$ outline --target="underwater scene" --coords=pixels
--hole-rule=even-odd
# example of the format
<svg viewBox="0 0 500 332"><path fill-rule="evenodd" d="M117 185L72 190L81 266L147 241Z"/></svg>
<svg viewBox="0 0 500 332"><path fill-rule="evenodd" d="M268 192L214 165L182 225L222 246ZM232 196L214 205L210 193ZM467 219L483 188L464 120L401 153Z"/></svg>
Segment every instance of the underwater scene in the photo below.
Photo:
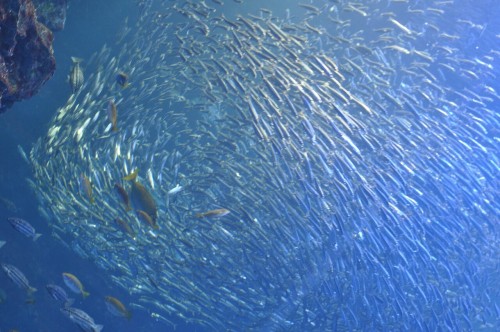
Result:
<svg viewBox="0 0 500 332"><path fill-rule="evenodd" d="M500 331L500 2L493 0L200 0L73 0L68 2L64 29L53 33L55 72L32 98L13 104L0 118L0 331L92 331ZM0 74L0 88L8 80Z"/></svg>

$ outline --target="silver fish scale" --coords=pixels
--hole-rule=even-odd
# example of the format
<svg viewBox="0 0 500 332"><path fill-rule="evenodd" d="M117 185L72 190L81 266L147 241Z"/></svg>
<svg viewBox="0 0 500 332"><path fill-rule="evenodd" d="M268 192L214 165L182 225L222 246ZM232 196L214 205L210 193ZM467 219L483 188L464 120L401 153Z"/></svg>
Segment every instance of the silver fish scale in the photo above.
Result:
<svg viewBox="0 0 500 332"><path fill-rule="evenodd" d="M134 299L132 305L167 323L170 315L217 330L288 330L292 331L466 329L479 311L488 319L487 285L476 286L468 271L480 274L493 270L494 257L498 257L498 206L493 195L499 167L491 154L499 144L485 133L500 125L488 102L499 99L491 84L493 53L470 59L459 38L472 27L467 18L449 23L453 8L444 1L420 1L407 8L398 1L369 0L362 3L319 1L275 13L261 6L248 15L244 3L236 18L224 11L225 5L191 1L143 3L142 16L134 27L126 26L126 42L104 47L85 63L89 82L74 94L31 152L37 197L50 218L54 233L67 240L80 255L94 259L115 284L130 291ZM158 209L158 231L124 210L123 203L113 190L117 181L130 193L132 185L122 178L137 168L139 181L153 197ZM109 100L117 100L119 134L113 134L109 120L101 111ZM78 178L83 172L93 184L93 206L78 188ZM195 214L223 208L231 212L221 218L195 218ZM128 73L129 85L124 89L115 83L118 72ZM114 221L118 217L130 226L133 236L119 227ZM476 72L489 88L473 83ZM183 189L174 195L168 194L176 185ZM441 303L443 307L439 312L430 303Z"/></svg>

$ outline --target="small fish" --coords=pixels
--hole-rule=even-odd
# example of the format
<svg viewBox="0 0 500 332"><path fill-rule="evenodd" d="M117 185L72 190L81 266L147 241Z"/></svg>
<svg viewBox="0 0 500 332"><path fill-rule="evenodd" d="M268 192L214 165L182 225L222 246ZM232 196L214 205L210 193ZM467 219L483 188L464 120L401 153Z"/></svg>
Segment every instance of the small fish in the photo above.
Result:
<svg viewBox="0 0 500 332"><path fill-rule="evenodd" d="M132 315L130 311L126 309L125 305L119 300L117 298L110 296L106 296L105 299L106 305L109 312L115 316L122 317L129 319L130 319Z"/></svg>
<svg viewBox="0 0 500 332"><path fill-rule="evenodd" d="M83 298L87 298L90 294L86 291L84 289L82 284L78 278L74 275L70 273L64 273L62 274L65 285L73 292L77 294L82 294Z"/></svg>
<svg viewBox="0 0 500 332"><path fill-rule="evenodd" d="M230 211L224 208L220 208L222 209L217 209L211 210L201 213L197 213L195 216L195 217L200 218L205 218L203 217L212 218L217 218L222 217L230 213Z"/></svg>
<svg viewBox="0 0 500 332"><path fill-rule="evenodd" d="M135 237L135 233L127 222L119 218L116 218L115 221L118 224L122 231L123 231L129 235L133 238Z"/></svg>
<svg viewBox="0 0 500 332"><path fill-rule="evenodd" d="M127 212L131 210L130 204L130 200L128 194L124 188L119 183L115 183L114 188L121 200L125 206L125 209Z"/></svg>
<svg viewBox="0 0 500 332"><path fill-rule="evenodd" d="M80 62L84 61L81 58L71 57L72 63L73 61L73 66L70 73L69 80L72 90L73 93L76 93L82 86L84 81L84 77L83 72L80 66Z"/></svg>
<svg viewBox="0 0 500 332"><path fill-rule="evenodd" d="M1 264L4 271L11 281L12 281L19 287L25 289L28 293L28 295L30 295L36 291L37 291L37 289L30 286L29 282L22 272L19 269L12 265L8 264Z"/></svg>
<svg viewBox="0 0 500 332"><path fill-rule="evenodd" d="M60 302L65 306L69 306L73 304L74 300L74 299L68 297L68 296L65 290L61 287L57 285L51 284L49 284L45 286L50 295L56 300Z"/></svg>
<svg viewBox="0 0 500 332"><path fill-rule="evenodd" d="M169 190L167 194L169 195L173 195L179 192L184 188L178 184L175 187L170 190Z"/></svg>
<svg viewBox="0 0 500 332"><path fill-rule="evenodd" d="M128 87L129 83L128 82L128 75L123 72L119 72L116 77L116 82L120 87L124 88Z"/></svg>
<svg viewBox="0 0 500 332"><path fill-rule="evenodd" d="M0 206L2 206L10 212L14 213L18 213L20 210L13 202L3 197L0 197Z"/></svg>
<svg viewBox="0 0 500 332"><path fill-rule="evenodd" d="M118 131L117 124L117 109L116 105L113 100L110 100L108 104L108 118L112 125L112 129L114 132Z"/></svg>
<svg viewBox="0 0 500 332"><path fill-rule="evenodd" d="M99 332L103 329L103 325L97 325L92 317L90 317L87 313L82 310L73 307L67 306L62 308L61 307L61 312L65 315L72 321L78 325L83 331L95 332Z"/></svg>
<svg viewBox="0 0 500 332"><path fill-rule="evenodd" d="M17 146L18 150L18 151L22 158L28 165L31 164L28 157L26 153L22 147L23 146L19 145Z"/></svg>
<svg viewBox="0 0 500 332"><path fill-rule="evenodd" d="M82 173L80 177L80 187L81 191L83 191L89 200L89 202L93 204L95 201L93 195L92 183L91 183L89 179L86 175Z"/></svg>
<svg viewBox="0 0 500 332"><path fill-rule="evenodd" d="M143 220L144 221L153 228L155 229L159 229L159 226L157 225L155 220L146 212L142 210L137 210L136 212L139 219Z"/></svg>
<svg viewBox="0 0 500 332"><path fill-rule="evenodd" d="M15 229L19 232L27 237L32 238L34 242L35 241L43 234L36 233L36 232L33 226L28 222L20 218L12 217L9 218L7 218L10 223L14 229Z"/></svg>

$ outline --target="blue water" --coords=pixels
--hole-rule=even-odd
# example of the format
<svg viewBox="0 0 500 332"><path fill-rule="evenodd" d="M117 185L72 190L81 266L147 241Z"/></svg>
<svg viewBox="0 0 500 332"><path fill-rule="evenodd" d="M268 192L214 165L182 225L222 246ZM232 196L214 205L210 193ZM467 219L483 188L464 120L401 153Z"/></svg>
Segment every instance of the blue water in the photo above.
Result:
<svg viewBox="0 0 500 332"><path fill-rule="evenodd" d="M0 197L15 203L15 212L0 203L0 239L8 242L0 251L0 261L15 265L27 276L33 287L39 288L34 303L26 303L26 295L6 278L4 274L0 272L0 288L6 292L6 299L0 305L0 332L15 329L22 331L38 331L42 332L75 331L77 327L60 313L58 303L51 298L45 289L45 285L51 283L62 285L61 272L70 272L77 275L91 295L83 301L77 294L69 294L76 299L75 306L89 313L97 323L105 326L104 331L168 331L173 329L169 326L156 321L147 312L135 311L130 321L113 316L106 310L104 296L111 295L127 303L132 300L128 292L113 285L99 268L89 261L83 259L51 237L51 229L40 216L37 209L38 204L25 179L32 177L30 166L25 163L18 152L19 144L28 153L33 143L47 132L48 124L56 109L65 103L70 92L67 76L71 67L71 55L85 59L101 48L104 43L111 43L121 28L121 24L126 16L134 16L137 9L134 1L112 0L75 0L70 3L65 29L55 34L54 50L57 61L57 70L52 79L46 83L38 95L29 100L18 103L8 112L0 116ZM469 36L464 39L463 48L472 59L492 48L498 49L499 38L491 37L500 34L492 30L500 26L486 9L473 12L475 22L482 19L488 30L486 33L479 31L459 31ZM43 236L35 243L15 231L5 219L11 216L17 216L30 221ZM204 331L201 327L189 325L174 317L169 317L177 326L176 331ZM486 78L491 86L500 91L498 79ZM499 271L498 257L489 257L493 264L492 271ZM485 276L494 285L500 286L499 276ZM495 2L483 1L482 6L500 6ZM500 113L500 105L491 104L487 106ZM492 128L493 135L498 135L498 128ZM498 222L498 217L490 222ZM500 307L498 298L495 303Z"/></svg>
<svg viewBox="0 0 500 332"><path fill-rule="evenodd" d="M0 116L0 196L14 202L18 213L10 212L4 205L0 204L0 239L8 242L0 251L0 261L15 265L26 275L33 287L39 289L35 294L36 303L31 304L25 303L27 297L24 291L18 288L1 271L0 288L6 292L6 300L0 304L0 331L9 331L14 329L24 332L32 331L49 332L75 331L79 328L59 311L59 304L45 291L45 285L51 283L63 285L61 273L70 272L78 276L91 295L84 301L76 294L69 294L75 301L74 306L82 309L91 315L97 323L105 326L104 331L169 331L171 327L156 322L144 312L134 312L130 321L112 316L106 309L104 296L112 295L127 303L129 293L112 285L92 262L84 260L52 238L50 229L37 212L37 202L25 179L31 176L30 166L24 162L17 150L17 146L21 145L28 154L36 139L47 131L49 121L56 109L64 104L71 91L67 81L67 76L71 66L71 56L88 58L102 47L103 43L112 43L126 16L134 17L137 8L134 1L121 1L78 0L70 2L65 29L55 33L54 44L54 53L57 60L57 68L54 75L32 99L15 104L11 110ZM5 218L16 215L30 221L42 237L35 243L18 233L11 227ZM178 321L180 330L201 330Z"/></svg>

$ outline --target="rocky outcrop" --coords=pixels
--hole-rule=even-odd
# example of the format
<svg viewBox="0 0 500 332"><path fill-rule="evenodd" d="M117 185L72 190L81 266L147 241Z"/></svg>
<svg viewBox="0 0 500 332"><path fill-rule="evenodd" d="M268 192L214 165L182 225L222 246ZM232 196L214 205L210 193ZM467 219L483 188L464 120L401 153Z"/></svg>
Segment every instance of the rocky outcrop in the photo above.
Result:
<svg viewBox="0 0 500 332"><path fill-rule="evenodd" d="M46 26L53 31L58 31L63 29L65 24L67 7L68 7L68 0L33 0L36 10L38 21L42 23Z"/></svg>
<svg viewBox="0 0 500 332"><path fill-rule="evenodd" d="M55 60L52 47L53 33L44 25L37 21L34 5L31 0L2 0L0 4L0 112L6 111L14 102L33 96L40 88L53 74L55 70Z"/></svg>

